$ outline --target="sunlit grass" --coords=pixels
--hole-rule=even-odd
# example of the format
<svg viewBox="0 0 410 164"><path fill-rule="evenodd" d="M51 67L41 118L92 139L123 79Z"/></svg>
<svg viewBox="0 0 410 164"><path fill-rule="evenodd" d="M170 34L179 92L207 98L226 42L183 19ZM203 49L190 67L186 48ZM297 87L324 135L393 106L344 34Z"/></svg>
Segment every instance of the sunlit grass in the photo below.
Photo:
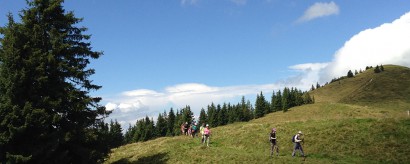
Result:
<svg viewBox="0 0 410 164"><path fill-rule="evenodd" d="M408 103L410 103L410 69L406 67L391 65L385 65L385 71L377 74L371 69L357 75L353 78L348 78L328 84L324 87L315 90L311 93L315 98L316 102L336 102L366 106L386 108L394 110L409 110Z"/></svg>
<svg viewBox="0 0 410 164"><path fill-rule="evenodd" d="M283 163L296 162L304 158L291 158L292 148L291 137L299 130L303 131L305 140L304 146L305 152L308 156L305 162L312 163L356 163L371 162L375 163L392 162L405 163L410 161L408 154L410 150L407 146L410 142L407 135L410 134L410 121L406 116L395 110L380 109L335 103L320 103L294 108L287 113L279 112L270 114L265 117L245 123L237 123L212 129L213 133L210 148L200 144L200 139L184 136L159 138L151 141L126 145L113 150L107 163L137 163L141 162L166 163L191 163L195 162L204 163L265 163L274 162ZM269 158L269 149L268 134L271 127L276 127L278 131L278 140L280 148L280 157Z"/></svg>

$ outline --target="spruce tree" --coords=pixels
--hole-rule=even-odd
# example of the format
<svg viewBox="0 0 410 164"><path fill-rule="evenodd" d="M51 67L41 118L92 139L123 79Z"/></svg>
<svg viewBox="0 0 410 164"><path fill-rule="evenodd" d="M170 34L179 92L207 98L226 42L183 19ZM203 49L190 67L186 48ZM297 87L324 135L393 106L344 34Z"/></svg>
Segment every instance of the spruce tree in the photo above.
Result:
<svg viewBox="0 0 410 164"><path fill-rule="evenodd" d="M134 125L133 127L130 123L128 128L129 129L127 129L125 134L124 137L124 142L128 144L128 143L132 143L133 142L133 138L135 131Z"/></svg>
<svg viewBox="0 0 410 164"><path fill-rule="evenodd" d="M255 110L250 101L251 100L247 100L246 106L247 106L249 112L250 118L250 120L255 118L255 114L254 116Z"/></svg>
<svg viewBox="0 0 410 164"><path fill-rule="evenodd" d="M352 71L350 69L347 74L347 76L348 78L353 77L354 77L354 75Z"/></svg>
<svg viewBox="0 0 410 164"><path fill-rule="evenodd" d="M181 110L182 117L183 123L186 123L191 124L193 121L193 117L194 115L189 105L186 106L186 107Z"/></svg>
<svg viewBox="0 0 410 164"><path fill-rule="evenodd" d="M296 106L297 91L296 88L292 87L291 87L289 95L290 95L289 108Z"/></svg>
<svg viewBox="0 0 410 164"><path fill-rule="evenodd" d="M86 28L74 26L83 20L75 17L73 12L65 12L62 5L63 0L33 0L28 2L29 7L23 10L20 15L22 23L15 22L12 15L8 16L8 24L1 28L0 66L0 160L12 163L25 161L31 163L94 163L100 161L107 153L107 144L102 145L98 138L101 119L108 114L104 107L99 105L101 98L90 96L90 91L97 90L102 87L92 83L88 78L96 72L88 66L91 59L98 59L103 53L91 50L91 44L86 40L90 39L90 35L85 35Z"/></svg>
<svg viewBox="0 0 410 164"><path fill-rule="evenodd" d="M234 106L229 105L228 108L228 124L236 122L237 112L235 108L235 104Z"/></svg>
<svg viewBox="0 0 410 164"><path fill-rule="evenodd" d="M95 144L101 150L107 151L107 152L112 148L114 144L113 142L113 138L110 132L110 124L102 122L98 122L96 126L99 128L94 130L96 130L95 134L97 135L95 137L97 138L95 142L92 144ZM111 122L112 124L112 121Z"/></svg>
<svg viewBox="0 0 410 164"><path fill-rule="evenodd" d="M182 116L178 109L177 110L175 117L175 121L173 131L174 129L174 135L178 135L181 134L181 125L184 123L182 119Z"/></svg>
<svg viewBox="0 0 410 164"><path fill-rule="evenodd" d="M316 90L315 89L315 88L313 84L312 85L310 91Z"/></svg>
<svg viewBox="0 0 410 164"><path fill-rule="evenodd" d="M274 107L276 111L278 111L282 110L282 94L280 90L278 90L276 94L276 98L274 103Z"/></svg>
<svg viewBox="0 0 410 164"><path fill-rule="evenodd" d="M157 135L155 129L155 127L154 122L152 118L150 119L147 115L144 121L144 125L143 125L144 127L142 133L142 139L141 137L140 141L147 141L156 137Z"/></svg>
<svg viewBox="0 0 410 164"><path fill-rule="evenodd" d="M109 132L110 136L110 148L115 148L121 146L124 142L124 137L122 133L122 130L121 125L120 125L116 119L113 123L112 119L110 123L110 128Z"/></svg>
<svg viewBox="0 0 410 164"><path fill-rule="evenodd" d="M161 137L166 136L167 132L167 130L168 126L167 128L166 116L165 116L161 114L159 114L157 120L156 124L155 128L156 126L156 131L157 137Z"/></svg>
<svg viewBox="0 0 410 164"><path fill-rule="evenodd" d="M277 111L275 107L275 102L277 98L276 94L275 96L275 91L272 92L270 107L272 111L272 112L276 112Z"/></svg>
<svg viewBox="0 0 410 164"><path fill-rule="evenodd" d="M252 119L252 115L250 109L250 105L249 107L245 101L245 97L243 95L242 97L240 107L242 110L242 118L244 118L239 120L242 121L248 121ZM238 105L239 107L239 104Z"/></svg>
<svg viewBox="0 0 410 164"><path fill-rule="evenodd" d="M227 107L225 103L224 104L222 108L218 103L217 108L218 113L217 116L218 121L217 124L219 126L226 125L228 121L227 118Z"/></svg>
<svg viewBox="0 0 410 164"><path fill-rule="evenodd" d="M283 112L289 111L287 110L290 108L291 100L290 89L286 87L285 87L283 91L282 102L282 108Z"/></svg>
<svg viewBox="0 0 410 164"><path fill-rule="evenodd" d="M313 103L313 101L311 97L310 96L309 92L307 92L303 94L303 100L304 104L309 104Z"/></svg>
<svg viewBox="0 0 410 164"><path fill-rule="evenodd" d="M264 96L262 92L262 90L259 96L258 94L257 97L255 104L255 117L257 118L262 117L266 114L270 113L270 111L269 102L266 101Z"/></svg>
<svg viewBox="0 0 410 164"><path fill-rule="evenodd" d="M220 112L222 116L222 120L221 124L222 123L221 125L225 125L228 124L228 104L224 103L222 107L221 112Z"/></svg>
<svg viewBox="0 0 410 164"><path fill-rule="evenodd" d="M168 120L167 124L168 122L167 136L173 136L175 135L174 128L176 122L176 118L175 114L173 110L173 108L171 108L168 115Z"/></svg>
<svg viewBox="0 0 410 164"><path fill-rule="evenodd" d="M303 93L302 91L297 89L296 87L295 89L295 105L298 106L303 105L304 103L303 97Z"/></svg>
<svg viewBox="0 0 410 164"><path fill-rule="evenodd" d="M375 73L380 73L381 71L378 65L377 65L374 70Z"/></svg>
<svg viewBox="0 0 410 164"><path fill-rule="evenodd" d="M207 122L207 118L206 113L204 109L205 108L201 108L199 118L199 124L197 125L201 126L202 124L206 124Z"/></svg>
<svg viewBox="0 0 410 164"><path fill-rule="evenodd" d="M132 142L137 142L142 141L144 130L145 132L145 123L144 119L140 119L142 120L138 120L135 125L135 127L134 125L135 131L133 135Z"/></svg>
<svg viewBox="0 0 410 164"><path fill-rule="evenodd" d="M213 127L217 126L217 113L218 113L214 104L215 103L211 103L211 105L208 105L207 114L208 118L207 116L207 120L208 122L206 123Z"/></svg>

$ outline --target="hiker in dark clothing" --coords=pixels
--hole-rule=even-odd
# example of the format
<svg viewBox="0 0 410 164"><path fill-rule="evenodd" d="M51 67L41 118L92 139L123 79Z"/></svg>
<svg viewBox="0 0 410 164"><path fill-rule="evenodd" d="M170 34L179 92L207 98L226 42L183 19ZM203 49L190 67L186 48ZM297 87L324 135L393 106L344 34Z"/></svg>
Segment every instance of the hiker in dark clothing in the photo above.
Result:
<svg viewBox="0 0 410 164"><path fill-rule="evenodd" d="M300 150L301 156L304 157L304 154L301 143L302 142L304 141L300 139L301 135L303 135L301 131L300 131L293 137L294 145L294 149L292 155L292 157L294 157L297 150Z"/></svg>
<svg viewBox="0 0 410 164"><path fill-rule="evenodd" d="M279 150L277 142L276 133L276 128L273 128L269 136L269 139L271 146L270 156L272 157L274 153L274 152L276 148L277 156L279 156Z"/></svg>
<svg viewBox="0 0 410 164"><path fill-rule="evenodd" d="M184 126L184 135L188 135L188 133L189 125L187 121Z"/></svg>

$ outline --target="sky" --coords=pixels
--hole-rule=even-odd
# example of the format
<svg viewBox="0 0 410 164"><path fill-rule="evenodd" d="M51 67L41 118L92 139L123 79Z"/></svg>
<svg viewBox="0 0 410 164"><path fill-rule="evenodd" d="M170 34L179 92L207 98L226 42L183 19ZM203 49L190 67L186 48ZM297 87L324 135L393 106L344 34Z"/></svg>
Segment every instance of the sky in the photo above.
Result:
<svg viewBox="0 0 410 164"><path fill-rule="evenodd" d="M273 91L281 90L285 87L296 87L306 91L315 83L323 84L336 77L345 76L349 70L363 70L367 66L394 64L410 67L410 1L400 0L339 0L327 1L305 0L141 0L113 1L109 0L71 0L64 3L65 11L74 11L75 15L85 19L76 26L83 26L88 28L87 34L93 35L90 40L93 50L105 52L99 60L93 60L89 66L97 71L91 78L95 84L102 85L102 89L90 93L94 96L99 96L103 98L101 105L105 105L112 113L107 120L114 119L118 121L125 127L146 116L156 118L159 114L172 108L176 110L190 105L195 115L199 115L200 109L212 103L218 104L229 103L236 104L243 95L254 104L256 94L262 92L269 101ZM26 7L25 1L7 0L0 0L0 27L7 24L6 14L10 12L17 18L20 10Z"/></svg>

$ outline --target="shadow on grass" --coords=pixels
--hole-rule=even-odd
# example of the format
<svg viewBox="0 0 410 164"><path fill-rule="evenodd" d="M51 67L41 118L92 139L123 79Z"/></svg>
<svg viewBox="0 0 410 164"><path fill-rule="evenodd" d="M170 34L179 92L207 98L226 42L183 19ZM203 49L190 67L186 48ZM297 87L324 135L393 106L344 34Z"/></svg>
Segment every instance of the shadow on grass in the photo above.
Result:
<svg viewBox="0 0 410 164"><path fill-rule="evenodd" d="M168 154L166 153L158 153L153 155L140 158L136 161L130 161L130 157L128 158L123 158L115 162L112 163L114 164L143 164L150 163L161 164L165 164L167 162L168 158Z"/></svg>

